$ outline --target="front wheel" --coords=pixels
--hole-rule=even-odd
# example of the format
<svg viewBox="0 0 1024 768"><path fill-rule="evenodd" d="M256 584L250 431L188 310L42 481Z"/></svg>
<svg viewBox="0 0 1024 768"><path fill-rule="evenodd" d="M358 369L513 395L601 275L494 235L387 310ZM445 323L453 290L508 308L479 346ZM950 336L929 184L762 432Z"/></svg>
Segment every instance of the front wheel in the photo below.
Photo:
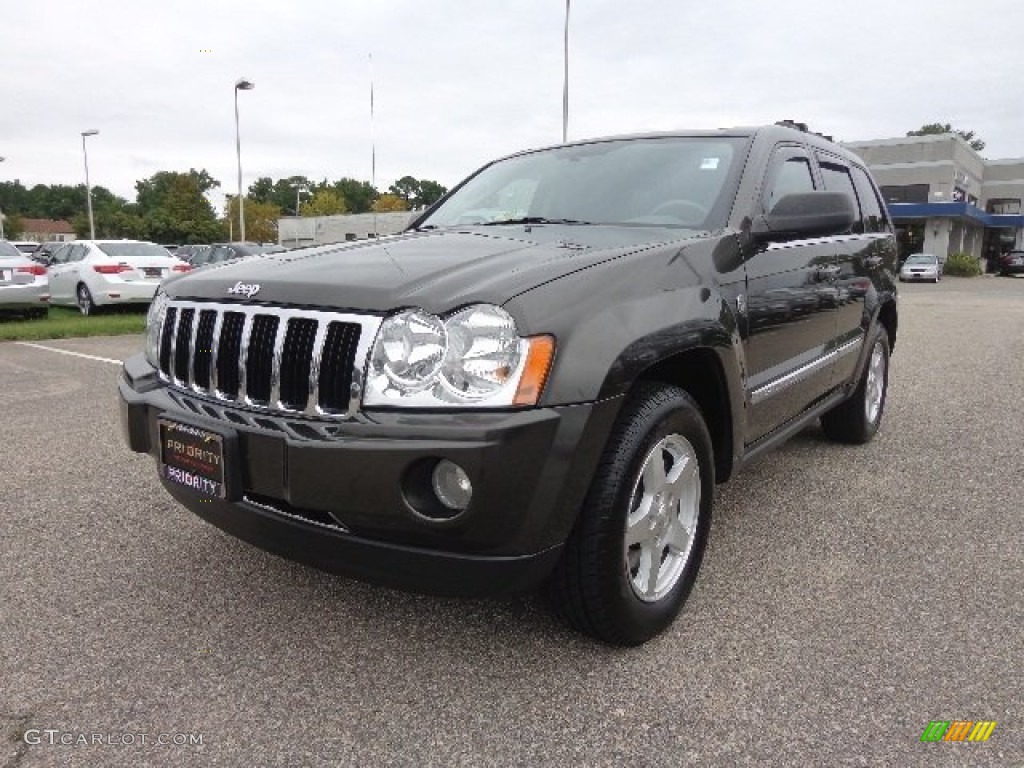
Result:
<svg viewBox="0 0 1024 768"><path fill-rule="evenodd" d="M77 303L82 315L87 316L95 314L97 309L90 292L88 288L85 284L79 284L77 291Z"/></svg>
<svg viewBox="0 0 1024 768"><path fill-rule="evenodd" d="M886 402L890 354L888 334L883 328L878 328L874 333L867 364L855 391L851 397L822 416L821 423L827 437L836 442L855 444L867 443L873 438L879 427Z"/></svg>
<svg viewBox="0 0 1024 768"><path fill-rule="evenodd" d="M710 436L698 406L686 391L676 387L643 383L630 396L611 435L594 480L560 562L549 581L547 590L557 614L571 627L611 644L629 646L641 644L667 628L678 615L694 584L704 553L710 527L714 482L713 455Z"/></svg>

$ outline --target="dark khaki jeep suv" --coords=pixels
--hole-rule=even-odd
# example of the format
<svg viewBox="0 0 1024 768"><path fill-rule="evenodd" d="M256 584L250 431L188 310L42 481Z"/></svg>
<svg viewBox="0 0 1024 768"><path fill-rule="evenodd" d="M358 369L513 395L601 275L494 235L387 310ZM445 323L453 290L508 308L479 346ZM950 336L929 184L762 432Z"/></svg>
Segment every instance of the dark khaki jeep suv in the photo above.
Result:
<svg viewBox="0 0 1024 768"><path fill-rule="evenodd" d="M880 426L897 327L896 246L879 191L859 159L827 139L788 124L753 129L678 132L597 139L516 154L481 168L395 237L307 249L208 268L166 283L150 311L145 353L126 361L120 388L124 428L131 449L152 455L166 491L195 513L235 536L284 556L377 583L440 594L483 596L544 586L559 614L574 627L614 644L640 644L672 623L693 586L708 541L714 489L746 463L819 418L828 437L848 443L867 443Z"/></svg>

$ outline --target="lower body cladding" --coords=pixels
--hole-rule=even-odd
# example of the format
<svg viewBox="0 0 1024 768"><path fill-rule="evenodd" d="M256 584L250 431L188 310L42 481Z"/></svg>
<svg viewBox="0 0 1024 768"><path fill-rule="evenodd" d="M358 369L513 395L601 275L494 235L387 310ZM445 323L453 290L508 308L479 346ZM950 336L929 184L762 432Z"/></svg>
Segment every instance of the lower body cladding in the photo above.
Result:
<svg viewBox="0 0 1024 768"><path fill-rule="evenodd" d="M194 513L242 540L296 561L382 585L432 594L473 597L521 592L539 585L555 566L585 496L620 401L500 413L374 413L348 422L327 423L245 411L169 391L139 357L128 360L120 387L122 424L131 450L155 456L165 490Z"/></svg>

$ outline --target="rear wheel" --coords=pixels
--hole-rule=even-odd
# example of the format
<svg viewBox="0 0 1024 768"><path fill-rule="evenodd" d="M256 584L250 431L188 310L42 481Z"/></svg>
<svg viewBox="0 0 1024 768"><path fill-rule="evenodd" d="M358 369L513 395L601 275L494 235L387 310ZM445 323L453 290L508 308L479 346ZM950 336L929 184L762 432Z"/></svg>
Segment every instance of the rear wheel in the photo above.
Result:
<svg viewBox="0 0 1024 768"><path fill-rule="evenodd" d="M77 303L82 315L87 316L95 314L97 309L90 292L87 286L83 283L78 285L77 292Z"/></svg>
<svg viewBox="0 0 1024 768"><path fill-rule="evenodd" d="M710 525L714 482L712 443L698 406L684 390L664 385L641 384L627 402L608 443L592 485L561 560L548 583L548 593L558 615L573 628L614 645L639 645L667 628L680 611L695 582L707 542Z"/></svg>
<svg viewBox="0 0 1024 768"><path fill-rule="evenodd" d="M826 436L833 441L852 444L861 444L869 442L877 432L883 415L887 392L889 365L889 343L887 331L879 327L874 333L868 362L856 389L851 397L822 416L821 423Z"/></svg>

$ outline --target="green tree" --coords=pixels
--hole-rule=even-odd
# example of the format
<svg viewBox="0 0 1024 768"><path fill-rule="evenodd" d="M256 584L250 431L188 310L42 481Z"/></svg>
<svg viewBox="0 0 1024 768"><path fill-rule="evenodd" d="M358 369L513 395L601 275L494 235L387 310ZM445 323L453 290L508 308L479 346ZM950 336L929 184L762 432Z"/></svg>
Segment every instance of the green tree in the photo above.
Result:
<svg viewBox="0 0 1024 768"><path fill-rule="evenodd" d="M346 201L333 189L317 189L311 200L302 204L300 208L301 216L326 216L347 213Z"/></svg>
<svg viewBox="0 0 1024 768"><path fill-rule="evenodd" d="M413 177L408 175L399 179L389 187L388 192L392 195L399 197L405 201L407 209L415 205L415 200L420 196L420 182Z"/></svg>
<svg viewBox="0 0 1024 768"><path fill-rule="evenodd" d="M0 215L4 216L3 223L4 238L12 240L23 238L24 228L24 224L22 216L17 213L3 213L3 209L0 207Z"/></svg>
<svg viewBox="0 0 1024 768"><path fill-rule="evenodd" d="M975 131L969 130L963 130L955 129L950 123L932 123L924 125L919 129L907 132L907 137L916 136L937 135L951 133L955 133L964 139L974 151L980 152L985 148L986 144L982 139L976 137Z"/></svg>
<svg viewBox="0 0 1024 768"><path fill-rule="evenodd" d="M224 226L217 218L213 208L205 194L220 184L204 170L190 169L187 173L162 171L149 178L136 182L137 196L137 211L144 221L150 238L158 242L172 243L196 243L211 242L223 237Z"/></svg>
<svg viewBox="0 0 1024 768"><path fill-rule="evenodd" d="M363 213L371 211L374 203L379 196L379 192L369 183L351 178L343 177L330 186L344 199L349 210L354 213Z"/></svg>
<svg viewBox="0 0 1024 768"><path fill-rule="evenodd" d="M416 201L416 207L428 207L434 203L446 194L448 189L436 181L426 180L421 180L419 193Z"/></svg>

